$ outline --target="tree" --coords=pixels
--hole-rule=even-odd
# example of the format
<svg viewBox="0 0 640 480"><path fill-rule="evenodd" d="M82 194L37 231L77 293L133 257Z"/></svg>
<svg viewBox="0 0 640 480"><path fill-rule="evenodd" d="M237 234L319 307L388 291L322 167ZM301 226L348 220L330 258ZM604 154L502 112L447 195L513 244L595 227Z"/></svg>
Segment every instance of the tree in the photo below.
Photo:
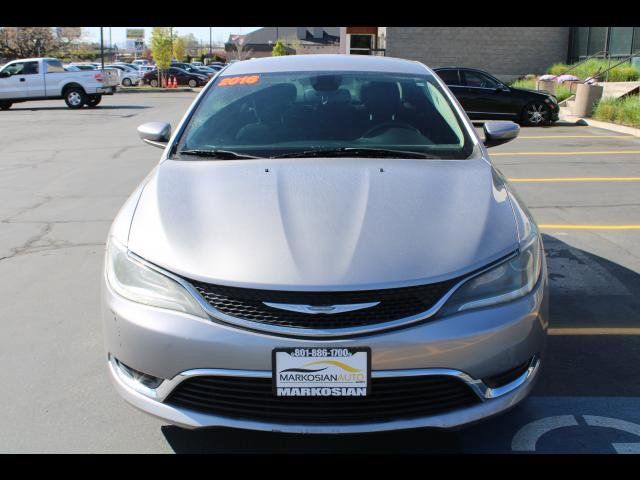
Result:
<svg viewBox="0 0 640 480"><path fill-rule="evenodd" d="M245 49L246 35L236 35L230 42L235 49L235 51L232 50L230 53L230 58L240 60L245 60L249 58L253 51L252 49Z"/></svg>
<svg viewBox="0 0 640 480"><path fill-rule="evenodd" d="M286 49L283 43L279 40L277 40L272 50L272 56L282 56L287 55Z"/></svg>
<svg viewBox="0 0 640 480"><path fill-rule="evenodd" d="M173 43L173 56L176 60L180 61L184 61L186 56L186 40L182 37L176 37Z"/></svg>
<svg viewBox="0 0 640 480"><path fill-rule="evenodd" d="M151 38L151 51L158 70L158 80L160 85L162 85L162 77L163 71L169 68L171 64L172 54L172 41L169 27L153 27Z"/></svg>
<svg viewBox="0 0 640 480"><path fill-rule="evenodd" d="M8 58L12 59L45 56L57 48L57 43L52 28L48 27L4 27L0 29L0 57Z"/></svg>

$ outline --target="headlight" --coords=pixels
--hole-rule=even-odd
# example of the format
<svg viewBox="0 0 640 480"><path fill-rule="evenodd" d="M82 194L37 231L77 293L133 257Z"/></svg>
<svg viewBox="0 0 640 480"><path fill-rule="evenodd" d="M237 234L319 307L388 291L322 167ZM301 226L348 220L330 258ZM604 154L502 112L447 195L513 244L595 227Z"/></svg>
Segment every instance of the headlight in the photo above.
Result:
<svg viewBox="0 0 640 480"><path fill-rule="evenodd" d="M532 291L537 282L540 275L542 262L542 251L540 239L538 234L535 230L532 237L521 249L517 256L469 280L454 293L444 306L443 313L448 314L470 309L483 307L506 302L522 297Z"/></svg>
<svg viewBox="0 0 640 480"><path fill-rule="evenodd" d="M109 284L116 293L132 301L143 304L192 314L203 318L207 318L206 314L190 293L176 281L150 268L129 255L127 249L111 236L108 241L106 258L105 263L106 277Z"/></svg>

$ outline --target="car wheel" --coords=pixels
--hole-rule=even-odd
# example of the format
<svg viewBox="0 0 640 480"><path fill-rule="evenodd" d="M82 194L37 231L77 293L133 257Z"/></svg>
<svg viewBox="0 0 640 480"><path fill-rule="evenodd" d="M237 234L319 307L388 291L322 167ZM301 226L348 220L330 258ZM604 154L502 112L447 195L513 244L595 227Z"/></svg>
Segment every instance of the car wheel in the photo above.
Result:
<svg viewBox="0 0 640 480"><path fill-rule="evenodd" d="M190 79L188 82L189 87L194 88L197 86L197 81L193 79Z"/></svg>
<svg viewBox="0 0 640 480"><path fill-rule="evenodd" d="M132 84L132 83L131 79L127 78L124 78L122 81L122 85L126 87L130 87Z"/></svg>
<svg viewBox="0 0 640 480"><path fill-rule="evenodd" d="M11 108L12 104L13 103L9 102L3 101L5 102L0 102L0 110L7 110Z"/></svg>
<svg viewBox="0 0 640 480"><path fill-rule="evenodd" d="M159 83L157 79L152 79L150 82L151 87L155 87L154 88L158 87Z"/></svg>
<svg viewBox="0 0 640 480"><path fill-rule="evenodd" d="M522 125L532 126L549 125L550 113L549 108L543 101L535 101L527 105L524 109L522 115Z"/></svg>
<svg viewBox="0 0 640 480"><path fill-rule="evenodd" d="M101 102L102 96L100 95L93 95L88 98L87 105L90 108L94 108Z"/></svg>
<svg viewBox="0 0 640 480"><path fill-rule="evenodd" d="M65 90L64 97L65 102L69 108L74 109L78 109L83 107L83 105L87 103L87 96L82 88L78 87L71 87Z"/></svg>

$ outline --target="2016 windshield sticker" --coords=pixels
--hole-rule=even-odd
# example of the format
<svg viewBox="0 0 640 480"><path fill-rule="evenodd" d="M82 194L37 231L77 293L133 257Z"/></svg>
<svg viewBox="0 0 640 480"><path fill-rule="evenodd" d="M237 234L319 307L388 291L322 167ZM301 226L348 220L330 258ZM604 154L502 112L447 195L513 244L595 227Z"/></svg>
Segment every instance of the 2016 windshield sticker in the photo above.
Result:
<svg viewBox="0 0 640 480"><path fill-rule="evenodd" d="M218 83L218 86L227 86L246 85L250 85L258 83L260 79L260 75L245 75L247 76L225 77Z"/></svg>

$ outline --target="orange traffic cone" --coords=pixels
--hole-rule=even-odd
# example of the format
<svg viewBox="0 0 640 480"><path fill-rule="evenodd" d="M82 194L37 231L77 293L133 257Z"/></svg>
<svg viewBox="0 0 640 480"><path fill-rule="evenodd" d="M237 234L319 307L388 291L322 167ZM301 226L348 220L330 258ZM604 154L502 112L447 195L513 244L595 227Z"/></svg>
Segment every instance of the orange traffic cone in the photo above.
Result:
<svg viewBox="0 0 640 480"><path fill-rule="evenodd" d="M173 82L173 88L178 88L177 79L174 75Z"/></svg>
<svg viewBox="0 0 640 480"><path fill-rule="evenodd" d="M167 88L167 84L166 77L163 77L162 80L162 88Z"/></svg>

